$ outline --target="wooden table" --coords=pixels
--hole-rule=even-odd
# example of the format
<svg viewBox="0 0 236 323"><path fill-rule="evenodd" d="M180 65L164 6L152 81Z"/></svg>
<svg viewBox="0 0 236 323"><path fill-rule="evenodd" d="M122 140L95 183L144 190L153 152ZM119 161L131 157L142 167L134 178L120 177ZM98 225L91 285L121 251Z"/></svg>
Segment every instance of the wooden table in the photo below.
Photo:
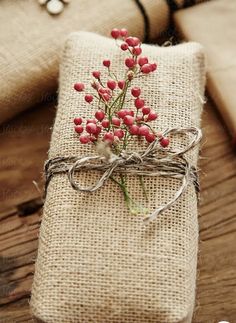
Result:
<svg viewBox="0 0 236 323"><path fill-rule="evenodd" d="M0 129L0 253L0 323L33 322L29 308L29 298L33 275L38 239L38 230L40 225L41 215L39 194L32 181L36 181L41 190L43 186L42 175L43 165L49 147L50 131L55 113L55 109L52 104L36 108L23 114ZM229 137L213 104L208 102L205 107L203 114L203 128L205 136L203 142L200 164L201 172L201 199L199 216L200 232L196 312L192 323L214 323L225 320L231 323L236 323L236 180L236 157L231 146ZM26 204L21 203L28 200Z"/></svg>

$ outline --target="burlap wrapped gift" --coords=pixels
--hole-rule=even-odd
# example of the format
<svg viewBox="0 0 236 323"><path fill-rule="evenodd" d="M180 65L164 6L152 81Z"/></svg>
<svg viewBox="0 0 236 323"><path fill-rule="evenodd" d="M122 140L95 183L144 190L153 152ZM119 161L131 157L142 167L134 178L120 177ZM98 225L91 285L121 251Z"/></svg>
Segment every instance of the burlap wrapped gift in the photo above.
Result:
<svg viewBox="0 0 236 323"><path fill-rule="evenodd" d="M38 318L46 322L118 322L154 322L165 323L191 322L195 296L195 287L198 241L197 200L194 186L191 184L183 197L178 200L175 205L150 224L144 225L142 220L143 216L131 215L126 206L122 194L114 182L109 181L99 190L94 193L81 193L73 190L65 174L53 176L48 188L40 234L40 240L31 300L32 313ZM165 48L143 45L144 55L148 55L151 61L158 61L158 70L142 82L143 95L151 106L159 112L159 120L156 125L161 130L172 127L199 126L202 106L200 98L203 94L205 77L204 70L204 56L201 46L195 43L190 43L173 47ZM90 155L94 153L91 145L81 145L73 129L73 117L80 115L88 118L96 109L96 104L92 107L84 102L83 95L73 90L73 84L79 80L89 84L91 77L89 71L102 69L102 62L105 57L111 59L113 68L122 76L124 72L123 53L114 45L114 41L95 34L81 32L71 34L66 43L60 71L60 86L58 111L53 132L49 157ZM147 205L150 209L169 201L180 185L179 180L167 178L144 177L149 201ZM137 176L129 176L128 185L135 200L145 205L145 201ZM78 175L82 185L93 182L97 179L98 173L87 172ZM174 137L171 143L172 147L179 148L185 144L182 137ZM198 153L197 148L188 155L192 163L196 166Z"/></svg>
<svg viewBox="0 0 236 323"><path fill-rule="evenodd" d="M108 35L113 27L127 27L131 33L143 39L145 27L143 13L134 0L87 0L71 1L60 15L55 17L48 14L44 7L39 5L38 0L20 0L16 1L6 0L0 0L0 7L0 56L0 80L1 84L0 101L0 123L39 102L51 100L57 87L59 56L61 48L68 33L78 30L86 30ZM150 25L149 35L150 41L154 39L168 28L170 11L167 0L143 0L139 1L143 6ZM176 0L177 8L183 6L184 0Z"/></svg>
<svg viewBox="0 0 236 323"><path fill-rule="evenodd" d="M180 11L174 16L177 27L179 31L185 39L193 41L199 41L206 49L208 65L208 82L207 84L210 95L215 102L220 112L235 140L236 140L236 107L235 109L236 95L235 87L236 81L236 45L235 41L236 37L236 0L214 0L209 3L205 3L195 7Z"/></svg>

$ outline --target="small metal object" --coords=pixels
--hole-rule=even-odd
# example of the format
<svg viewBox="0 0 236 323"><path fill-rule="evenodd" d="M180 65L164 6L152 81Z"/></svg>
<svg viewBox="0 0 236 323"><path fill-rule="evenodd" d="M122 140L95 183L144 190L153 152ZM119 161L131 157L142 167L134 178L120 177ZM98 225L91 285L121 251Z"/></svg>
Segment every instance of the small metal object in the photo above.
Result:
<svg viewBox="0 0 236 323"><path fill-rule="evenodd" d="M52 15L57 15L61 13L64 9L64 5L70 3L70 0L38 0L38 3L43 6L44 5L45 5L48 12L49 13Z"/></svg>

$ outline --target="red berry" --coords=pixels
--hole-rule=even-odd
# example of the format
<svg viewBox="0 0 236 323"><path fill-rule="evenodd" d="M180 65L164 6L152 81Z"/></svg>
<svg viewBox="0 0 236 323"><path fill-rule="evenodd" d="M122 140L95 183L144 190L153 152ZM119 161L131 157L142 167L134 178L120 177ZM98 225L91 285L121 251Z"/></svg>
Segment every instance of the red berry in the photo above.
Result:
<svg viewBox="0 0 236 323"><path fill-rule="evenodd" d="M166 147L169 145L169 139L166 137L162 137L160 140L160 142L161 146L165 148Z"/></svg>
<svg viewBox="0 0 236 323"><path fill-rule="evenodd" d="M99 79L100 79L101 74L100 71L93 71L92 74L94 78Z"/></svg>
<svg viewBox="0 0 236 323"><path fill-rule="evenodd" d="M126 115L133 116L134 116L134 111L126 109L123 109L119 111L118 110L117 114L119 118L123 119Z"/></svg>
<svg viewBox="0 0 236 323"><path fill-rule="evenodd" d="M97 110L99 111L96 111L95 116L98 121L102 121L104 119L105 115L104 111L100 110Z"/></svg>
<svg viewBox="0 0 236 323"><path fill-rule="evenodd" d="M141 127L140 125L139 131L139 135L144 136L145 136L149 133L149 129L146 125L142 125Z"/></svg>
<svg viewBox="0 0 236 323"><path fill-rule="evenodd" d="M97 136L96 135L94 136L90 136L90 140L91 142L95 142L97 140Z"/></svg>
<svg viewBox="0 0 236 323"><path fill-rule="evenodd" d="M107 141L111 143L114 141L114 137L113 133L109 132L107 133L105 133L103 138L105 142L106 141Z"/></svg>
<svg viewBox="0 0 236 323"><path fill-rule="evenodd" d="M123 109L117 112L118 117L122 119L128 114L126 109Z"/></svg>
<svg viewBox="0 0 236 323"><path fill-rule="evenodd" d="M85 95L85 100L87 103L91 103L93 100L93 96L89 94Z"/></svg>
<svg viewBox="0 0 236 323"><path fill-rule="evenodd" d="M109 88L105 88L105 93L108 93L106 94L111 95L111 90Z"/></svg>
<svg viewBox="0 0 236 323"><path fill-rule="evenodd" d="M135 46L135 42L134 37L130 37L132 36L128 37L125 39L125 41L129 46L134 47Z"/></svg>
<svg viewBox="0 0 236 323"><path fill-rule="evenodd" d="M113 117L112 120L112 124L119 127L121 123L120 119L116 117Z"/></svg>
<svg viewBox="0 0 236 323"><path fill-rule="evenodd" d="M131 126L134 122L134 117L127 115L126 115L123 120L124 124L128 126Z"/></svg>
<svg viewBox="0 0 236 323"><path fill-rule="evenodd" d="M156 70L157 68L157 64L156 63L152 63L151 66L151 68L152 72Z"/></svg>
<svg viewBox="0 0 236 323"><path fill-rule="evenodd" d="M146 57L141 57L138 59L138 63L141 67L142 66L148 63L148 58Z"/></svg>
<svg viewBox="0 0 236 323"><path fill-rule="evenodd" d="M88 123L86 126L86 131L90 134L95 134L97 131L97 126L93 123Z"/></svg>
<svg viewBox="0 0 236 323"><path fill-rule="evenodd" d="M106 94L104 93L110 94L110 90L108 88L104 88L100 87L98 91L100 95L101 94Z"/></svg>
<svg viewBox="0 0 236 323"><path fill-rule="evenodd" d="M111 35L114 39L116 39L120 36L120 32L119 29L115 28L113 30L112 28Z"/></svg>
<svg viewBox="0 0 236 323"><path fill-rule="evenodd" d="M75 131L78 133L82 133L84 129L83 128L81 125L76 125L75 127Z"/></svg>
<svg viewBox="0 0 236 323"><path fill-rule="evenodd" d="M141 68L141 72L145 74L147 74L153 71L152 70L151 64L144 64Z"/></svg>
<svg viewBox="0 0 236 323"><path fill-rule="evenodd" d="M83 83L76 83L75 82L74 87L75 90L80 92L84 90L85 87Z"/></svg>
<svg viewBox="0 0 236 323"><path fill-rule="evenodd" d="M122 43L121 46L120 46L123 51L125 51L129 48L128 47L127 43Z"/></svg>
<svg viewBox="0 0 236 323"><path fill-rule="evenodd" d="M125 59L125 65L129 68L133 68L135 64L135 60L133 58L129 57Z"/></svg>
<svg viewBox="0 0 236 323"><path fill-rule="evenodd" d="M105 101L109 101L109 100L111 97L110 89L106 88L100 88L98 91L99 94L101 98Z"/></svg>
<svg viewBox="0 0 236 323"><path fill-rule="evenodd" d="M133 87L131 90L132 95L135 97L139 97L141 93L141 89L138 87Z"/></svg>
<svg viewBox="0 0 236 323"><path fill-rule="evenodd" d="M112 90L114 90L116 87L116 82L113 80L108 80L107 83L107 87Z"/></svg>
<svg viewBox="0 0 236 323"><path fill-rule="evenodd" d="M122 80L118 82L118 87L122 90L123 89L125 85L125 81Z"/></svg>
<svg viewBox="0 0 236 323"><path fill-rule="evenodd" d="M90 137L87 135L81 135L79 139L82 144L88 144L86 143L90 142Z"/></svg>
<svg viewBox="0 0 236 323"><path fill-rule="evenodd" d="M125 40L128 45L132 47L137 46L140 44L140 39L136 37L127 37Z"/></svg>
<svg viewBox="0 0 236 323"><path fill-rule="evenodd" d="M148 115L150 113L151 109L148 107L144 106L142 109L143 116L144 115Z"/></svg>
<svg viewBox="0 0 236 323"><path fill-rule="evenodd" d="M136 118L136 122L139 123L142 121L143 121L143 116L137 116Z"/></svg>
<svg viewBox="0 0 236 323"><path fill-rule="evenodd" d="M156 137L154 134L149 132L150 133L148 133L145 135L146 141L150 143L154 141L155 141Z"/></svg>
<svg viewBox="0 0 236 323"><path fill-rule="evenodd" d="M76 125L80 125L82 122L82 118L81 117L78 117L74 118L74 124Z"/></svg>
<svg viewBox="0 0 236 323"><path fill-rule="evenodd" d="M135 107L138 109L142 108L144 106L145 102L143 99L139 98L135 99L134 103L135 101Z"/></svg>
<svg viewBox="0 0 236 323"><path fill-rule="evenodd" d="M108 119L104 119L101 124L104 128L108 128L110 124L109 120Z"/></svg>
<svg viewBox="0 0 236 323"><path fill-rule="evenodd" d="M127 110L127 115L134 116L134 111L130 110Z"/></svg>
<svg viewBox="0 0 236 323"><path fill-rule="evenodd" d="M95 136L98 136L101 132L102 128L99 126L97 126L97 130L96 131Z"/></svg>
<svg viewBox="0 0 236 323"><path fill-rule="evenodd" d="M157 113L153 110L152 109L148 115L147 120L148 121L152 121L157 119L158 117Z"/></svg>
<svg viewBox="0 0 236 323"><path fill-rule="evenodd" d="M133 37L134 46L138 46L141 42L139 38L137 37Z"/></svg>
<svg viewBox="0 0 236 323"><path fill-rule="evenodd" d="M111 63L111 61L109 60L103 60L103 65L108 68L110 67Z"/></svg>
<svg viewBox="0 0 236 323"><path fill-rule="evenodd" d="M97 122L97 120L95 119L87 119L86 124L91 123L92 123L96 124Z"/></svg>
<svg viewBox="0 0 236 323"><path fill-rule="evenodd" d="M124 136L124 131L121 129L115 129L114 131L114 135L120 139L122 139Z"/></svg>
<svg viewBox="0 0 236 323"><path fill-rule="evenodd" d="M134 47L132 51L132 53L136 56L140 55L142 52L142 51L141 47Z"/></svg>
<svg viewBox="0 0 236 323"><path fill-rule="evenodd" d="M123 27L120 31L120 36L125 37L128 35L128 30L124 28Z"/></svg>
<svg viewBox="0 0 236 323"><path fill-rule="evenodd" d="M130 134L133 135L138 135L139 133L139 126L135 125L131 125L129 129Z"/></svg>
<svg viewBox="0 0 236 323"><path fill-rule="evenodd" d="M107 102L108 101L110 100L110 95L108 93L104 93L103 95L102 93L102 99Z"/></svg>

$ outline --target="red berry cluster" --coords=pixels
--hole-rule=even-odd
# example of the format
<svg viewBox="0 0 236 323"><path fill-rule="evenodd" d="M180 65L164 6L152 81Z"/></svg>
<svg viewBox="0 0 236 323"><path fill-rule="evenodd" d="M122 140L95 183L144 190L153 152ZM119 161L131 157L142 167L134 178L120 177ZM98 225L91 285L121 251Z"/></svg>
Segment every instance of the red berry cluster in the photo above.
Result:
<svg viewBox="0 0 236 323"><path fill-rule="evenodd" d="M116 29L112 29L111 36L115 39L122 38L123 42L120 46L121 50L126 51L127 51L133 56L125 58L125 64L129 69L133 69L134 67L144 74L148 74L155 71L157 68L157 64L155 63L150 64L147 57L145 56L142 57L140 56L142 52L141 43L140 39L136 37L130 37L132 36L127 37L128 33L126 29L122 29L120 30Z"/></svg>
<svg viewBox="0 0 236 323"><path fill-rule="evenodd" d="M131 136L143 137L149 144L155 140L158 139L162 147L167 147L169 144L169 139L164 137L159 133L155 132L150 123L158 118L157 113L152 109L146 105L145 101L141 96L141 90L138 86L132 87L131 86L133 80L155 71L157 68L157 63L149 63L148 57L140 56L142 51L140 38L128 36L128 30L124 29L112 29L111 36L115 39L121 38L123 42L119 46L122 51L127 51L130 55L125 58L124 62L127 69L123 80L119 80L111 69L111 61L108 59L103 60L103 66L107 69L108 79L105 83L101 78L102 74L100 71L92 71L93 80L91 86L95 92L94 94L88 93L84 96L85 101L90 104L96 100L98 108L92 119L82 120L81 116L74 119L75 131L80 135L79 139L82 144L95 143L99 140L105 141L113 145L122 144L125 149ZM135 107L129 109L124 107L126 103L126 96L130 92ZM76 83L73 88L78 92L82 92L86 89L83 83ZM84 127L82 124L84 121Z"/></svg>

